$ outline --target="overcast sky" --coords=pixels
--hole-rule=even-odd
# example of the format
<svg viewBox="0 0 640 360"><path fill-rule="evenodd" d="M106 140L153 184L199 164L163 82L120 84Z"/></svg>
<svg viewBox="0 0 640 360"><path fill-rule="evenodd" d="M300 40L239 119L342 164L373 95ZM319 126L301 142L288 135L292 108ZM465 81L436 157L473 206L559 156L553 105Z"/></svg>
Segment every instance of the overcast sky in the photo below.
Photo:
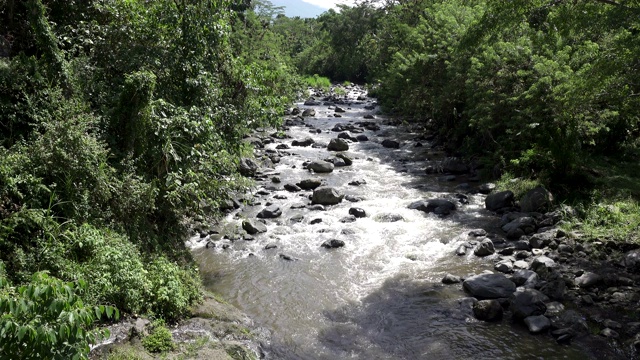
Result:
<svg viewBox="0 0 640 360"><path fill-rule="evenodd" d="M334 7L338 4L354 5L355 0L270 0L274 5L281 6L285 6L285 15L292 17L296 16L305 17L316 17L330 8Z"/></svg>
<svg viewBox="0 0 640 360"><path fill-rule="evenodd" d="M334 7L338 4L341 4L352 5L356 2L353 0L301 0L304 2L315 5L322 8L327 9Z"/></svg>

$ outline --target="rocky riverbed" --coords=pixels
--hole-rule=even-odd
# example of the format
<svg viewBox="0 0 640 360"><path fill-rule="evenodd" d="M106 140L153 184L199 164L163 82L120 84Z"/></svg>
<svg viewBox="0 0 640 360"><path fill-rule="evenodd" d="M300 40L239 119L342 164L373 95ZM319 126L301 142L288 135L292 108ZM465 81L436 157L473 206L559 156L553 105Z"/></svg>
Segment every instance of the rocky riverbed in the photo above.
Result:
<svg viewBox="0 0 640 360"><path fill-rule="evenodd" d="M290 110L281 129L260 131L245 140L255 147L255 157L244 159L239 166L244 175L256 180L256 188L249 194L241 194L224 206L228 216L216 226L199 226L190 241L206 285L250 317L245 334L253 355L273 359L413 359L417 358L584 359L626 359L638 357L640 318L637 309L640 298L640 251L631 246L582 240L579 234L563 230L562 224L574 213L571 208L558 206L544 189L535 189L519 200L510 192L496 192L494 184L481 182L479 165L450 156L430 132L380 115L375 100L367 97L364 89L352 85L338 92L316 93Z"/></svg>

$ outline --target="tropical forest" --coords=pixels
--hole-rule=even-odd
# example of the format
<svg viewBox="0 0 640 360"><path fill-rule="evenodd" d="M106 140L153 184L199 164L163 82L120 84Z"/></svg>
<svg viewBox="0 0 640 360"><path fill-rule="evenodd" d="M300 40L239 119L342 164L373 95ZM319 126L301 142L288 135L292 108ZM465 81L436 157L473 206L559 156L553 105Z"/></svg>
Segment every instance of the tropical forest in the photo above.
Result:
<svg viewBox="0 0 640 360"><path fill-rule="evenodd" d="M636 0L362 0L338 5L313 18L286 16L284 7L265 0L0 0L0 359L549 359L640 359L640 3Z"/></svg>

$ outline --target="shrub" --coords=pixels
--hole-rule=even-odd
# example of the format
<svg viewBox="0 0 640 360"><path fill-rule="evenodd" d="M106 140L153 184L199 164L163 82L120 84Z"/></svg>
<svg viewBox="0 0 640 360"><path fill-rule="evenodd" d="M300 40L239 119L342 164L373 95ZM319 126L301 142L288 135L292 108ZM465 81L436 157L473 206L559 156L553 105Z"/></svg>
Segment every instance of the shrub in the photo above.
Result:
<svg viewBox="0 0 640 360"><path fill-rule="evenodd" d="M163 321L157 319L152 325L152 329L151 334L142 339L142 344L144 348L148 351L152 353L161 353L169 351L175 349L175 344L173 341L172 335L168 328L167 329Z"/></svg>
<svg viewBox="0 0 640 360"><path fill-rule="evenodd" d="M201 298L200 288L199 284L200 282L197 269L185 269L170 261L165 257L161 256L154 259L148 267L148 277L151 284L151 310L157 315L167 320L174 320L187 314L190 306Z"/></svg>
<svg viewBox="0 0 640 360"><path fill-rule="evenodd" d="M330 79L326 77L322 77L317 74L312 75L314 76L308 76L303 79L304 83L310 87L317 89L322 89L327 90L331 87L331 83Z"/></svg>
<svg viewBox="0 0 640 360"><path fill-rule="evenodd" d="M100 331L93 329L94 323L104 317L118 319L119 311L112 307L99 306L93 307L85 306L78 295L85 285L81 282L77 284L67 283L41 272L34 274L30 284L16 288L10 286L0 271L0 339L0 358L23 359L88 359L89 344L95 343L97 339L108 336L108 330Z"/></svg>

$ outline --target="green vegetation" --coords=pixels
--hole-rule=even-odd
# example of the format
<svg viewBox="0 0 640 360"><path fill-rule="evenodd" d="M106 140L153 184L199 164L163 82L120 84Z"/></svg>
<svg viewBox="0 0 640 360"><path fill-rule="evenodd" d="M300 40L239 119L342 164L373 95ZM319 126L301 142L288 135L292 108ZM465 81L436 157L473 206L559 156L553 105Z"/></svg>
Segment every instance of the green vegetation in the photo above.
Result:
<svg viewBox="0 0 640 360"><path fill-rule="evenodd" d="M329 78L325 77L320 77L320 76L316 74L314 75L303 78L303 82L308 86L313 88L318 89L328 90L331 86L331 82Z"/></svg>
<svg viewBox="0 0 640 360"><path fill-rule="evenodd" d="M183 242L192 219L212 217L229 195L250 185L238 172L239 159L251 151L241 140L254 129L279 125L284 108L291 102L300 84L284 46L284 39L269 26L278 10L267 2L192 0L177 1L107 0L71 1L43 0L1 0L0 13L0 262L6 270L0 274L3 304L19 293L20 304L55 301L54 314L30 305L28 315L13 312L15 306L3 307L3 358L30 358L24 351L35 351L42 358L65 358L84 357L89 344L95 341L94 325L111 317L114 307L125 313L148 315L174 321L184 316L201 297L199 275ZM43 347L62 355L45 355ZM42 295L40 288L44 282L50 288ZM42 318L40 325L30 322ZM82 289L73 284L87 284Z"/></svg>
<svg viewBox="0 0 640 360"><path fill-rule="evenodd" d="M176 346L172 339L172 335L170 331L165 325L163 321L156 320L152 324L151 329L151 333L147 336L142 339L142 344L144 348L148 351L152 353L161 353L173 350Z"/></svg>

